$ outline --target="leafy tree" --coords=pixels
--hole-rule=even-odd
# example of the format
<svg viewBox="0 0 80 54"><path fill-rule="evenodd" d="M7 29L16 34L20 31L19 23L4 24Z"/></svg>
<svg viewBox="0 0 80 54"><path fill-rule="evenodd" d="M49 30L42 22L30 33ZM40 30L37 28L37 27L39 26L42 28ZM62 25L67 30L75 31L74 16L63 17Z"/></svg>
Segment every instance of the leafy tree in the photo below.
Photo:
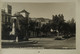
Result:
<svg viewBox="0 0 80 54"><path fill-rule="evenodd" d="M20 40L22 41L23 40L28 40L29 39L28 34L28 25L25 19L21 19L23 20L19 20L20 27L19 34L20 35L18 35Z"/></svg>
<svg viewBox="0 0 80 54"><path fill-rule="evenodd" d="M74 18L72 18L72 19L68 21L68 23L70 27L70 33L74 34L73 33L75 34L76 28L76 24Z"/></svg>
<svg viewBox="0 0 80 54"><path fill-rule="evenodd" d="M30 19L29 26L29 31L32 31L33 33L33 37L35 34L35 28L36 22L31 20Z"/></svg>
<svg viewBox="0 0 80 54"><path fill-rule="evenodd" d="M49 23L47 24L43 24L42 28L41 26L41 31L46 34L46 37L49 31L50 33L50 24Z"/></svg>
<svg viewBox="0 0 80 54"><path fill-rule="evenodd" d="M58 14L60 15L56 15L54 16L53 14L53 21L52 25L55 31L56 29L57 33L61 32L62 30L63 24L65 23L64 20L65 22L63 14Z"/></svg>
<svg viewBox="0 0 80 54"><path fill-rule="evenodd" d="M40 27L38 26L39 22L34 21L30 20L29 25L29 30L33 32L33 36L39 36L40 31Z"/></svg>

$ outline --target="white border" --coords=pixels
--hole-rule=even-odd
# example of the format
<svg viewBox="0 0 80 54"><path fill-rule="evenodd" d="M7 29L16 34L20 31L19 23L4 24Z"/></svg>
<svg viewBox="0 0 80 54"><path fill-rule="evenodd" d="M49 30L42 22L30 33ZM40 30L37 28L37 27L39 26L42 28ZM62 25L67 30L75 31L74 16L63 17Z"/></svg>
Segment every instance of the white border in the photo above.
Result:
<svg viewBox="0 0 80 54"><path fill-rule="evenodd" d="M10 50L10 51L6 49L1 50L2 53L1 54L79 54L80 52L79 52L80 48L79 47L80 47L79 41L80 41L80 37L79 36L80 36L80 32L79 31L80 30L80 26L79 25L80 25L79 21L80 21L79 18L80 17L79 14L80 14L80 12L78 10L80 10L79 4L80 5L79 3L79 0L1 0L2 2L0 2L0 8L2 4L2 2L35 2L36 3L37 2L37 3L47 3L49 2L52 3L52 2L75 2L76 3L76 21L78 22L76 23L77 25L76 25L76 33L77 35L76 35L76 41L77 43L76 43L76 50L54 50L54 49L51 50L51 49L48 50L48 49L46 49L45 50L43 49L43 50L40 50L40 49L37 50L36 49L33 50L33 49L27 49L27 50L24 49L22 52L22 49L17 49L17 50L14 50L14 49L13 50ZM0 29L1 29L1 26L0 26ZM1 36L1 33L0 33L0 36ZM0 22L2 21L0 20ZM1 19L1 18L0 18ZM1 25L1 24L0 24ZM16 51L16 52L15 51ZM40 53L39 53L40 52Z"/></svg>
<svg viewBox="0 0 80 54"><path fill-rule="evenodd" d="M2 0L0 1L7 2L40 2L38 3L42 2L40 3L45 2L75 2L77 0Z"/></svg>

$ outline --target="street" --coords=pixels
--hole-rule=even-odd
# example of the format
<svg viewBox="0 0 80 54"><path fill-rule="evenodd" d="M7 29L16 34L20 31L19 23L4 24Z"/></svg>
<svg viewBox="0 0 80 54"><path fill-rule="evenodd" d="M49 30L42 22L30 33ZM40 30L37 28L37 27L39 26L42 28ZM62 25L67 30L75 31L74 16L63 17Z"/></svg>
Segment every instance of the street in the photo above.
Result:
<svg viewBox="0 0 80 54"><path fill-rule="evenodd" d="M73 37L72 38L66 39L65 40L55 40L54 38L31 38L29 39L30 41L27 42L23 42L23 43L2 43L2 46L3 48L26 48L27 49L28 48L28 49L75 49L76 48L75 38ZM34 41L32 42L32 41ZM33 42L35 42L33 43Z"/></svg>
<svg viewBox="0 0 80 54"><path fill-rule="evenodd" d="M29 40L34 40L39 42L35 45L41 45L43 48L48 49L75 49L75 44L76 46L75 42L75 38L74 37L69 39L63 40L54 40L54 38L38 38L34 39L36 38L33 39L33 38Z"/></svg>

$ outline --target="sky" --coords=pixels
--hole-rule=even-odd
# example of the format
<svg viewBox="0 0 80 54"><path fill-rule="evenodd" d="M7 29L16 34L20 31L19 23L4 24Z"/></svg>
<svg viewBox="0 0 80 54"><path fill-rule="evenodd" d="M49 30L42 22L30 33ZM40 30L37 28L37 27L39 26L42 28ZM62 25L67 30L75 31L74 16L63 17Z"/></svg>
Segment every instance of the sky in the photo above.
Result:
<svg viewBox="0 0 80 54"><path fill-rule="evenodd" d="M67 21L73 18L75 19L76 11L75 12L76 7L75 3L70 3L72 2L67 3L69 2L63 3L65 2L61 3L62 2L58 3L18 3L20 2L16 3L18 2L15 2L11 3L4 3L3 6L4 9L7 9L7 4L11 5L12 7L12 14L13 14L20 11L24 9L28 12L30 13L29 17L34 18L40 18L40 17L52 19L52 15L64 14L62 15L64 15L64 19Z"/></svg>

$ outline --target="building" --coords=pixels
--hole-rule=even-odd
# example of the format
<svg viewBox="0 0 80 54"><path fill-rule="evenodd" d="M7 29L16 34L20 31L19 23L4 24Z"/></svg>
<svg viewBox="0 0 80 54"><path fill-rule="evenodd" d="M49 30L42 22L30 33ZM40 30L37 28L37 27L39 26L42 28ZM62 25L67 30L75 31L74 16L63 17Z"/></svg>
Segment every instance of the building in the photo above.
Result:
<svg viewBox="0 0 80 54"><path fill-rule="evenodd" d="M1 10L2 20L2 39L10 39L9 34L9 33L11 29L10 30L11 26L11 22L12 10L12 6L8 5L7 4L7 8L8 12L4 11L6 10L4 9Z"/></svg>
<svg viewBox="0 0 80 54"><path fill-rule="evenodd" d="M40 22L40 27L41 27L45 24L49 23L50 19L42 18L38 18L37 17L36 22Z"/></svg>
<svg viewBox="0 0 80 54"><path fill-rule="evenodd" d="M1 13L2 17L2 39L7 40L15 40L18 35L18 39L21 40L28 40L28 29L29 19L29 15L30 13L25 10L23 10L14 14L13 16L12 13L12 6L11 5L7 5L7 10L6 12L3 8L1 12L2 14Z"/></svg>
<svg viewBox="0 0 80 54"><path fill-rule="evenodd" d="M16 24L15 22L16 26L16 28L15 26L16 30L15 33L16 31L16 36L18 36L18 39L19 41L28 40L28 31L29 19L29 15L30 13L25 10L23 10L21 11L16 13L11 17L16 17L17 19L16 20Z"/></svg>
<svg viewBox="0 0 80 54"><path fill-rule="evenodd" d="M3 8L2 13L2 39L15 40L16 40L16 37L18 37L18 40L21 41L28 40L29 37L37 37L42 35L41 27L43 27L43 25L46 25L50 23L50 19L42 18L43 17L39 18L31 18L30 19L29 14L31 14L24 9L18 12L16 12L13 16L12 13L12 6L8 5L7 6L7 13ZM33 23L34 23L34 24L33 25ZM7 31L7 32L6 33L6 31Z"/></svg>
<svg viewBox="0 0 80 54"><path fill-rule="evenodd" d="M45 25L49 23L50 19L46 19L46 18L31 18L32 21L35 22L35 28L34 29L35 29L35 31L32 31L30 32L32 34L30 35L31 37L41 37L43 35L43 32L41 31L41 29L43 27L43 25ZM33 23L34 24L34 23ZM34 27L34 26L33 27Z"/></svg>

